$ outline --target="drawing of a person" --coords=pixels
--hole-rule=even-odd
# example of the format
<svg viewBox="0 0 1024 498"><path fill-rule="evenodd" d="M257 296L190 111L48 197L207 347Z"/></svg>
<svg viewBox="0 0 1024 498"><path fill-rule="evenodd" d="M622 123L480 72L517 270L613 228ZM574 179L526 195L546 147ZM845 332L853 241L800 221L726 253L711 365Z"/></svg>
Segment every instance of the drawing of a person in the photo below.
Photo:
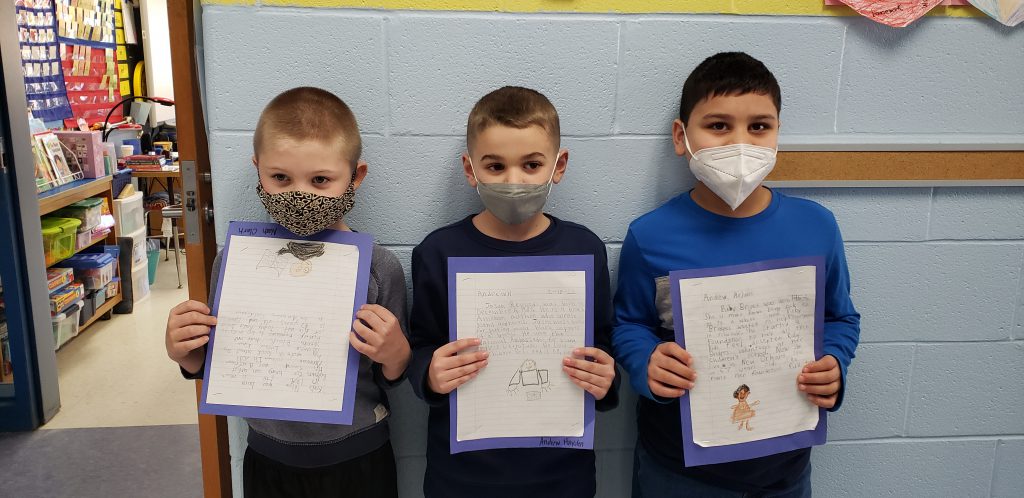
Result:
<svg viewBox="0 0 1024 498"><path fill-rule="evenodd" d="M738 387L733 393L733 397L739 401L731 407L733 410L731 418L731 423L739 423L737 430L743 429L744 425L749 432L753 429L749 424L750 419L754 417L756 412L751 407L759 404L759 400L748 404L747 399L751 389L745 384Z"/></svg>
<svg viewBox="0 0 1024 498"><path fill-rule="evenodd" d="M538 369L533 360L526 360L511 378L508 387L508 392L513 393L524 392L528 401L536 400L541 398L541 393L550 389L549 373L547 369Z"/></svg>

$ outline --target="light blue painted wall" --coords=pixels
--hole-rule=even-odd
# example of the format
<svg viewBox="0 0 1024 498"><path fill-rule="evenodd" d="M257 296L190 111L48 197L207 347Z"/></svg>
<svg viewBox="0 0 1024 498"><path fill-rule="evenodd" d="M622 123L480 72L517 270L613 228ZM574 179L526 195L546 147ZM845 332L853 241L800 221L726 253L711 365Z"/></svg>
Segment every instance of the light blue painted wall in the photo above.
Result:
<svg viewBox="0 0 1024 498"><path fill-rule="evenodd" d="M607 242L613 270L627 223L693 184L684 163L673 155L667 135L684 75L704 57L720 50L743 50L767 62L783 87L783 141L857 142L876 135L939 143L968 135L999 143L1024 143L1024 29L1008 29L986 19L927 18L898 31L858 18L430 13L206 6L202 19L208 118L219 239L228 220L266 218L252 187L251 136L259 111L274 94L297 85L317 85L335 92L352 105L361 125L370 172L349 222L395 251L409 272L410 249L432 230L479 209L479 201L458 172L465 118L475 100L498 85L517 84L540 89L558 106L571 159L567 177L552 193L550 213L586 224ZM1024 485L1024 188L886 188L882 189L800 189L792 192L818 201L835 212L845 236L856 304L863 314L863 342L851 369L845 407L830 419L830 443L814 451L814 485L819 496L1023 496ZM634 439L633 396L625 382L622 407L598 417L599 496L627 497ZM426 410L405 385L394 398L393 430L403 496L419 497L424 461Z"/></svg>

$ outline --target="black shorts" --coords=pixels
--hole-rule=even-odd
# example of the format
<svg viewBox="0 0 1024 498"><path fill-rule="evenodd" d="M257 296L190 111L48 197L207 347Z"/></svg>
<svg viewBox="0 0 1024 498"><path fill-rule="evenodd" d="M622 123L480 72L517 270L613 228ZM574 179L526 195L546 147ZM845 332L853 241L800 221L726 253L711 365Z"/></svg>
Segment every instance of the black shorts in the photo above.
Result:
<svg viewBox="0 0 1024 498"><path fill-rule="evenodd" d="M245 498L322 497L369 498L397 498L397 477L393 450L390 440L379 448L365 455L333 465L314 468L302 468L285 465L248 448L244 456L243 475Z"/></svg>

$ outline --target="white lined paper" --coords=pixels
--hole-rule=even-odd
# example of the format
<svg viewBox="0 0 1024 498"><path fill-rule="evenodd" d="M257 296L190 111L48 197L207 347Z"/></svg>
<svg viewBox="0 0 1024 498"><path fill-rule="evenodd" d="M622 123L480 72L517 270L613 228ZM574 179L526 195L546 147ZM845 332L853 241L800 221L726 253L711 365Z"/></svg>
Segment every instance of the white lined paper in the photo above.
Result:
<svg viewBox="0 0 1024 498"><path fill-rule="evenodd" d="M206 403L278 408L340 411L344 395L349 347L348 341L358 272L359 250L357 246L325 242L323 255L302 262L290 254L277 254L289 241L302 242L306 241L264 237L232 236L224 259L214 343L209 368Z"/></svg>
<svg viewBox="0 0 1024 498"><path fill-rule="evenodd" d="M679 280L686 349L693 357L698 380L689 392L693 438L696 445L707 447L756 441L814 429L818 422L818 410L797 387L797 376L806 363L814 360L814 331L816 288L816 268L810 265L737 274ZM749 392L745 401L752 413L736 406L741 402L733 396L741 385L748 386ZM733 418L737 415L747 423L743 425Z"/></svg>
<svg viewBox="0 0 1024 498"><path fill-rule="evenodd" d="M477 377L458 388L456 438L460 441L499 437L582 436L584 431L584 391L573 383L562 370L562 358L571 355L572 349L586 345L586 274L582 271L537 271L508 273L457 273L456 279L457 338L481 338L481 349L489 352L488 364Z"/></svg>

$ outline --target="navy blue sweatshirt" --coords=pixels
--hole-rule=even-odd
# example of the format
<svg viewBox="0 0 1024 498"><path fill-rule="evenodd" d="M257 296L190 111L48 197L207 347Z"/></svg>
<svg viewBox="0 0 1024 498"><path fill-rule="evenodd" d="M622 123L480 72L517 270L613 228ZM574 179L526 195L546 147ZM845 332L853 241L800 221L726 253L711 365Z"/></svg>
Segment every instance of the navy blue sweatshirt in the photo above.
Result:
<svg viewBox="0 0 1024 498"><path fill-rule="evenodd" d="M449 335L447 260L451 257L488 257L566 255L593 255L595 272L594 345L610 354L613 312L605 246L599 238L585 227L550 216L551 224L542 234L522 242L503 241L488 236L476 229L470 216L461 221L434 231L412 253L413 299L410 334L412 357L407 373L416 394L430 405L424 491L427 497L466 498L533 497L592 497L596 491L594 451L551 448L524 448L484 450L450 454L450 424L448 396L435 393L428 387L427 374L434 350L450 342ZM605 397L597 402L595 408L601 412L617 406L619 375Z"/></svg>

